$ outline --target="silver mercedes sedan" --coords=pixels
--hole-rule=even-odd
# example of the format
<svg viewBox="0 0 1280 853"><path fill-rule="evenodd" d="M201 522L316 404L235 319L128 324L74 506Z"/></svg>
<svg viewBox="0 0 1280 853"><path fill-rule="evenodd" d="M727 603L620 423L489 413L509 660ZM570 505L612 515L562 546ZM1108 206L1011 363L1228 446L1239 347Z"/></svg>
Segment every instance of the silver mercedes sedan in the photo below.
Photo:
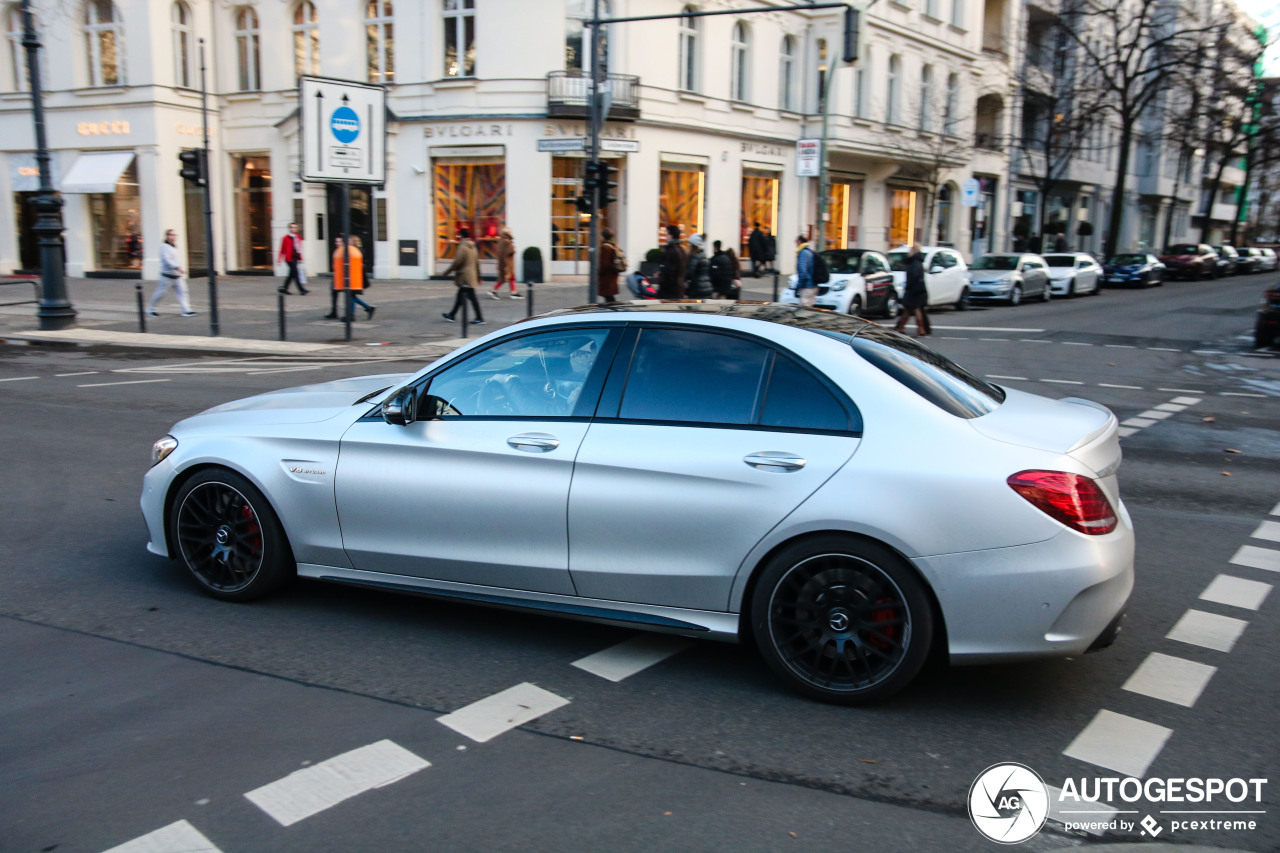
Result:
<svg viewBox="0 0 1280 853"><path fill-rule="evenodd" d="M990 384L912 339L851 316L776 304L717 302L645 303L587 306L545 314L478 339L412 375L380 375L288 389L227 403L180 422L155 444L141 499L153 553L178 560L203 591L228 602L257 599L297 576L722 640L753 642L771 668L801 694L848 705L885 699L911 682L935 648L960 664L1074 655L1111 644L1133 585L1134 535L1116 484L1120 455L1116 417L1103 406L1081 399L1054 400Z"/></svg>

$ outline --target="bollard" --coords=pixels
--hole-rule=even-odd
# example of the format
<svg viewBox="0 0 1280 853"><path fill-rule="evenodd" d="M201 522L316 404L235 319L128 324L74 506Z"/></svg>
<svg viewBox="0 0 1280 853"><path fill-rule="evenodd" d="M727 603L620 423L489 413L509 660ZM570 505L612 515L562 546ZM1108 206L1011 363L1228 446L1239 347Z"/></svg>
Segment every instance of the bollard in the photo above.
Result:
<svg viewBox="0 0 1280 853"><path fill-rule="evenodd" d="M285 293L278 293L278 306L279 328L279 341L286 341L286 326L285 303Z"/></svg>
<svg viewBox="0 0 1280 853"><path fill-rule="evenodd" d="M142 286L138 283L135 287L139 324L141 333L146 333L146 316L143 299Z"/></svg>
<svg viewBox="0 0 1280 853"><path fill-rule="evenodd" d="M533 317L534 301L534 288L532 282L526 282L526 310L527 308L526 317Z"/></svg>
<svg viewBox="0 0 1280 853"><path fill-rule="evenodd" d="M461 321L461 337L465 340L468 336L468 300L465 293L460 293Z"/></svg>
<svg viewBox="0 0 1280 853"><path fill-rule="evenodd" d="M771 302L777 302L778 300L779 273L775 270L773 274L772 295Z"/></svg>
<svg viewBox="0 0 1280 853"><path fill-rule="evenodd" d="M352 339L352 325L354 304L352 291L349 286L344 288L345 294L345 311L344 315L345 327L345 341L349 343Z"/></svg>

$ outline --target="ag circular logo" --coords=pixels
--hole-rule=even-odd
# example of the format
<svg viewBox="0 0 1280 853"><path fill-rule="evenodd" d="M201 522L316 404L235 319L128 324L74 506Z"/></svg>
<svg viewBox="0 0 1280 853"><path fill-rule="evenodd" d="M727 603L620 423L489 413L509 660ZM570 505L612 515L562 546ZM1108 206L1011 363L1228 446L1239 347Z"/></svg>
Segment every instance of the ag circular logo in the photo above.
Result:
<svg viewBox="0 0 1280 853"><path fill-rule="evenodd" d="M971 819L976 829L990 840L1004 844L1016 844L1025 841L1038 833L1047 819L1049 807L1048 790L1040 776L1028 767L1013 762L992 765L976 778L969 792L968 807Z"/></svg>
<svg viewBox="0 0 1280 853"><path fill-rule="evenodd" d="M338 141L347 144L352 143L360 134L360 121L356 112L349 107L343 106L334 111L330 121L332 133Z"/></svg>

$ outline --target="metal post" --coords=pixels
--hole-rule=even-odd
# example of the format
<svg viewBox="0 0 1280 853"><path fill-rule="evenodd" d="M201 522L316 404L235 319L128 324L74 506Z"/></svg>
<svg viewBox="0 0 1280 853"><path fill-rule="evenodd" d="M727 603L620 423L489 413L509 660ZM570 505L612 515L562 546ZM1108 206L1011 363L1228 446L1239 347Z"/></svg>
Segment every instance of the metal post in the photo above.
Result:
<svg viewBox="0 0 1280 853"><path fill-rule="evenodd" d="M469 309L468 310L469 301L466 297L465 292L460 289L459 293L460 297L461 319L461 337L464 339L468 337Z"/></svg>
<svg viewBox="0 0 1280 853"><path fill-rule="evenodd" d="M775 269L772 276L772 302L777 302L779 289L779 274Z"/></svg>
<svg viewBox="0 0 1280 853"><path fill-rule="evenodd" d="M345 294L344 309L345 341L350 342L352 338L352 317L354 305L351 288L350 244L351 239L350 228L349 183L341 182L341 213L340 222L343 241L343 272L341 284Z"/></svg>
<svg viewBox="0 0 1280 853"><path fill-rule="evenodd" d="M204 40L202 37L199 41L200 55L201 94L201 108L203 141L204 193L204 222L206 253L206 271L208 283L210 316L210 336L218 336L220 332L218 313L217 284L211 199L212 187L211 164L212 160L209 150L209 127L207 107L207 95L205 77Z"/></svg>
<svg viewBox="0 0 1280 853"><path fill-rule="evenodd" d="M286 325L285 302L285 294L278 292L278 308L279 340L283 341L286 340Z"/></svg>
<svg viewBox="0 0 1280 853"><path fill-rule="evenodd" d="M591 83L589 163L599 162L601 128L604 121L603 115L602 66L600 54L600 0L593 0L593 14L591 38ZM594 304L598 293L599 274L597 260L599 251L601 202L606 194L598 185L592 197L589 245L589 279L588 304Z"/></svg>
<svg viewBox="0 0 1280 853"><path fill-rule="evenodd" d="M534 291L533 282L529 281L526 284L526 317L533 317L534 307Z"/></svg>
<svg viewBox="0 0 1280 853"><path fill-rule="evenodd" d="M136 303L137 305L140 333L146 333L146 315L144 307L144 301L141 283L135 286Z"/></svg>
<svg viewBox="0 0 1280 853"><path fill-rule="evenodd" d="M828 48L828 72L823 94L820 166L820 179L818 221L818 231L815 241L816 251L822 251L825 247L826 227L830 189L828 132L830 109L836 64L832 51Z"/></svg>
<svg viewBox="0 0 1280 853"><path fill-rule="evenodd" d="M37 218L31 230L38 236L41 262L41 297L36 314L40 330L60 330L76 326L76 313L68 297L65 281L62 210L63 201L55 193L52 185L45 129L39 62L40 42L36 35L30 0L22 0L21 9L24 30L22 43L26 51L28 81L30 86L40 188L32 203Z"/></svg>

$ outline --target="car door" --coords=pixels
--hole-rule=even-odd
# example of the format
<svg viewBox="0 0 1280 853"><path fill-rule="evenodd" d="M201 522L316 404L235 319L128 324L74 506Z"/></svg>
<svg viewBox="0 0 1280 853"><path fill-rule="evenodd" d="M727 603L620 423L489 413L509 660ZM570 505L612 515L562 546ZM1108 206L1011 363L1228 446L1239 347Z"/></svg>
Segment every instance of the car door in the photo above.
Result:
<svg viewBox="0 0 1280 853"><path fill-rule="evenodd" d="M950 272L946 251L939 250L932 253L927 260L926 271L926 283L929 306L943 306L954 302L958 296L958 291L954 286Z"/></svg>
<svg viewBox="0 0 1280 853"><path fill-rule="evenodd" d="M750 549L852 457L860 442L861 424L857 411L840 391L801 362L761 340L705 328L645 325L622 342L617 361L629 369L612 371L597 414L579 452L569 502L570 570L580 596L707 610L727 610L732 582Z"/></svg>
<svg viewBox="0 0 1280 853"><path fill-rule="evenodd" d="M1035 296L1042 296L1048 284L1047 268L1036 258L1024 257L1021 262L1024 298Z"/></svg>
<svg viewBox="0 0 1280 853"><path fill-rule="evenodd" d="M1076 293L1091 292L1098 288L1101 269L1098 265L1088 258L1078 258L1076 264L1077 268L1076 277Z"/></svg>
<svg viewBox="0 0 1280 853"><path fill-rule="evenodd" d="M420 419L406 426L389 424L380 417L363 418L342 437L335 489L344 545L356 569L449 581L572 595L565 516L575 456L586 431L620 327L593 326L512 336L450 365L418 382Z"/></svg>

